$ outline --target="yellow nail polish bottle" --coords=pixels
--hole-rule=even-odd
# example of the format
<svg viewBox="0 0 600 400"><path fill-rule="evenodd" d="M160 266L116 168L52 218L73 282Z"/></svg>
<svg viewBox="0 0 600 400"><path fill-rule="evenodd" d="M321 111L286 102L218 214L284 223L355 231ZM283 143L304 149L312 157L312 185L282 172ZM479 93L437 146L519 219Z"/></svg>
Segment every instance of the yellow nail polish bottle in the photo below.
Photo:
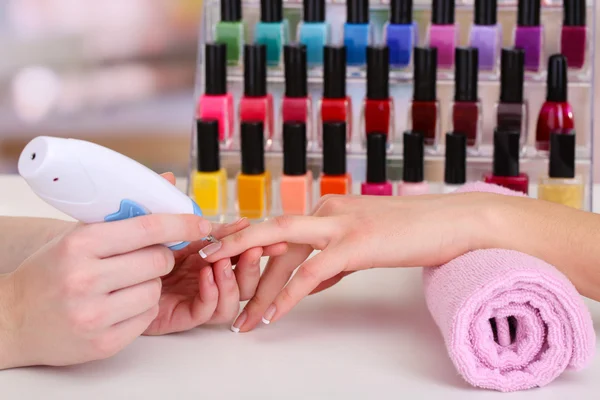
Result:
<svg viewBox="0 0 600 400"><path fill-rule="evenodd" d="M220 218L224 217L227 211L227 175L225 169L220 167L219 141L219 128L217 120L197 120L197 169L194 174L192 184L194 199L201 209L204 216Z"/></svg>
<svg viewBox="0 0 600 400"><path fill-rule="evenodd" d="M263 219L267 217L271 210L271 178L269 172L265 170L264 153L264 130L262 122L244 122L241 126L241 171L237 178L237 190L239 213L241 217L252 219Z"/></svg>
<svg viewBox="0 0 600 400"><path fill-rule="evenodd" d="M551 133L550 143L549 176L540 180L538 191L538 198L544 200L553 202L579 209L583 209L584 197L584 186L582 178L575 175L575 136L574 132L566 133L562 132Z"/></svg>

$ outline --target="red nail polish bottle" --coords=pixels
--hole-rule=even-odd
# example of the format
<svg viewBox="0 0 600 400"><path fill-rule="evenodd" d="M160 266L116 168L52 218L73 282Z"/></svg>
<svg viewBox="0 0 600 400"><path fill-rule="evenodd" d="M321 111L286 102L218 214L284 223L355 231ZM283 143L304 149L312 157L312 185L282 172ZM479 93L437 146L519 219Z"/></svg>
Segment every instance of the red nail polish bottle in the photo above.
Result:
<svg viewBox="0 0 600 400"><path fill-rule="evenodd" d="M312 103L311 99L308 95L307 82L307 53L306 46L301 44L297 45L284 45L285 93L282 102L282 119L284 124L290 122L300 122L306 125L306 135L309 142L312 141Z"/></svg>
<svg viewBox="0 0 600 400"><path fill-rule="evenodd" d="M219 142L227 147L231 142L234 135L234 105L233 96L227 92L226 46L225 44L217 43L206 44L205 51L205 94L200 97L197 107L196 113L197 119L208 120L217 120L219 127Z"/></svg>
<svg viewBox="0 0 600 400"><path fill-rule="evenodd" d="M436 147L440 136L440 105L437 99L436 89L437 69L437 49L425 47L414 47L414 71L413 98L410 106L408 118L409 129L414 132L419 132L424 136L424 145Z"/></svg>
<svg viewBox="0 0 600 400"><path fill-rule="evenodd" d="M366 98L363 104L363 110L361 118L361 131L368 135L372 133L384 133L388 138L388 144L393 141L394 131L394 125L393 102L389 95L389 51L387 46L367 46L367 91Z"/></svg>
<svg viewBox="0 0 600 400"><path fill-rule="evenodd" d="M266 46L259 44L253 44L244 46L244 94L240 101L239 108L241 122L262 122L264 127L264 135L269 144L273 138L274 128L273 100L272 95L267 93L267 87Z"/></svg>
<svg viewBox="0 0 600 400"><path fill-rule="evenodd" d="M536 133L536 149L544 152L549 150L549 143L551 131L563 131L568 132L574 129L574 123L573 110L567 100L567 62L566 57L560 54L550 56L549 61L547 79L547 89L546 102L543 104L538 117Z"/></svg>
<svg viewBox="0 0 600 400"><path fill-rule="evenodd" d="M455 55L456 64L455 77L455 89L454 102L452 106L452 131L464 134L467 139L467 147L471 148L477 151L480 143L482 128L482 109L481 104L478 98L478 49L470 47L466 48L456 48Z"/></svg>
<svg viewBox="0 0 600 400"><path fill-rule="evenodd" d="M333 122L344 122L347 130L346 140L347 144L351 142L352 128L352 108L351 97L346 95L346 50L344 46L324 46L324 81L323 85L324 89L322 101L320 100L318 108L318 120L317 124L319 131L319 142L322 146L323 135L322 128L324 123Z"/></svg>
<svg viewBox="0 0 600 400"><path fill-rule="evenodd" d="M526 174L520 173L519 166L520 140L520 130L503 130L496 128L494 135L493 172L484 176L484 182L498 185L512 190L522 192L528 195L529 183L529 179Z"/></svg>

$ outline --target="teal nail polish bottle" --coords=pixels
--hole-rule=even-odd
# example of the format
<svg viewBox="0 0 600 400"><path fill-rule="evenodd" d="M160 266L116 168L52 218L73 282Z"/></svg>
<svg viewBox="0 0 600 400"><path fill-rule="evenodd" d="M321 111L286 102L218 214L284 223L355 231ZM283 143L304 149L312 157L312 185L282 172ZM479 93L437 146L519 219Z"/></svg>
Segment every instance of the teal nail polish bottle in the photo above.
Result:
<svg viewBox="0 0 600 400"><path fill-rule="evenodd" d="M289 43L289 27L287 19L283 19L283 9L282 0L261 0L261 20L257 24L255 28L255 42L258 44L264 44L267 49L267 64L270 66L277 66L281 64L283 52L283 46Z"/></svg>
<svg viewBox="0 0 600 400"><path fill-rule="evenodd" d="M323 65L323 50L324 46L329 44L330 26L326 21L325 16L325 0L304 0L304 9L303 22L299 25L298 32L299 41L307 47L307 64L310 66Z"/></svg>
<svg viewBox="0 0 600 400"><path fill-rule="evenodd" d="M215 26L215 42L227 45L227 65L239 65L241 61L242 50L244 45L244 39L245 25L242 19L242 13L241 0L221 0L221 20Z"/></svg>

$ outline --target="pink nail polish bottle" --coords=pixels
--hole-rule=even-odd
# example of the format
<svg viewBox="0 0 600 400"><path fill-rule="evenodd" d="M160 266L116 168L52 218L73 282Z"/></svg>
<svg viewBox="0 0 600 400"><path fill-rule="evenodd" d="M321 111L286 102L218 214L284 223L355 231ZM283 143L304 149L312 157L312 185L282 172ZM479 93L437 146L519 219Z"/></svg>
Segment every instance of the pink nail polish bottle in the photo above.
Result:
<svg viewBox="0 0 600 400"><path fill-rule="evenodd" d="M392 196L392 184L386 179L386 145L387 135L383 133L370 133L367 137L367 179L361 186L361 192L363 195Z"/></svg>
<svg viewBox="0 0 600 400"><path fill-rule="evenodd" d="M403 180L398 183L398 195L402 196L413 195L421 195L428 194L430 189L428 184L424 179L424 137L420 132L406 131L403 137Z"/></svg>

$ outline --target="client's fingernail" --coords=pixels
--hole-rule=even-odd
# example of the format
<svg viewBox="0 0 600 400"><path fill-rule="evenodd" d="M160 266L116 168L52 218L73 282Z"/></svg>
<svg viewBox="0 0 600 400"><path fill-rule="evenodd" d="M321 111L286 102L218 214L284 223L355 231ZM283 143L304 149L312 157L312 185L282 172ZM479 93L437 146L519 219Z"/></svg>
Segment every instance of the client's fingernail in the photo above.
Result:
<svg viewBox="0 0 600 400"><path fill-rule="evenodd" d="M224 268L224 274L227 279L231 279L233 276L232 264L231 263L227 263L229 264Z"/></svg>
<svg viewBox="0 0 600 400"><path fill-rule="evenodd" d="M243 218L239 218L238 220L225 224L224 227L228 228L233 227L237 225L248 218L244 217Z"/></svg>
<svg viewBox="0 0 600 400"><path fill-rule="evenodd" d="M201 219L199 223L199 226L201 235L205 236L209 234L212 230L212 224L210 221L203 219Z"/></svg>
<svg viewBox="0 0 600 400"><path fill-rule="evenodd" d="M236 319L232 326L231 327L231 331L235 333L238 333L245 322L247 318L247 313L244 309Z"/></svg>
<svg viewBox="0 0 600 400"><path fill-rule="evenodd" d="M208 274L208 280L210 285L214 285L215 284L214 275L212 271L213 270L209 268L211 267L208 267L210 270Z"/></svg>
<svg viewBox="0 0 600 400"><path fill-rule="evenodd" d="M206 246L202 249L199 252L200 256L204 259L217 252L222 247L222 243L220 242L216 242L218 243L212 243Z"/></svg>
<svg viewBox="0 0 600 400"><path fill-rule="evenodd" d="M264 314L262 318L262 322L267 325L270 324L271 320L275 314L276 312L276 306L273 304L269 306L269 307Z"/></svg>

